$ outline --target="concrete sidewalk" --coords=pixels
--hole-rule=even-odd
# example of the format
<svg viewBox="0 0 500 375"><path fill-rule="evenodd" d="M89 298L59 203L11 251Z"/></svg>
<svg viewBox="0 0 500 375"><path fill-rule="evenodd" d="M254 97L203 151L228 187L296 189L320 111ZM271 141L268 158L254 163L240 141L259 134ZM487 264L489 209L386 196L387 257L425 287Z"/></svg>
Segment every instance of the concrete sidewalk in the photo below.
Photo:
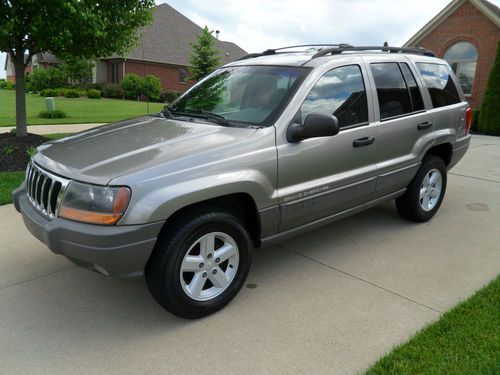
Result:
<svg viewBox="0 0 500 375"><path fill-rule="evenodd" d="M104 125L106 123L92 123L90 124L71 124L49 125L36 125L28 126L28 133L39 134L39 135L55 133L74 133L86 130L91 129L98 126ZM0 133L4 133L9 132L16 127L0 127Z"/></svg>
<svg viewBox="0 0 500 375"><path fill-rule="evenodd" d="M413 333L471 294L496 276L500 269L500 250L498 228L500 215L500 138L475 136L466 157L449 175L446 198L438 214L429 223L415 224L399 219L392 202L269 248L256 251L248 284L228 307L213 316L197 321L181 320L166 313L152 300L143 282L130 282L112 279L77 268L62 257L53 254L29 234L12 205L0 207L0 364L1 373L74 374L92 373L169 374L197 373L260 374L302 373L313 374L353 374L365 369L396 344L408 339Z"/></svg>

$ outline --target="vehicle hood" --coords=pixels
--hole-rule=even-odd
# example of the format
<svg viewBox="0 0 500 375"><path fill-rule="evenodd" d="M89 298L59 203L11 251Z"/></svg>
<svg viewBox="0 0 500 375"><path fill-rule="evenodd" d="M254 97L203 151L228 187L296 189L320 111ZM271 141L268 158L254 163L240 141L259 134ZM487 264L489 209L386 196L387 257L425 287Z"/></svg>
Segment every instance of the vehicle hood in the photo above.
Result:
<svg viewBox="0 0 500 375"><path fill-rule="evenodd" d="M34 161L42 167L54 173L67 178L92 183L105 185L114 178L118 177L162 163L166 163L232 143L237 143L250 137L257 129L246 128L226 127L196 122L180 121L153 116L146 116L99 127L58 140L46 143L38 147L38 152L34 157Z"/></svg>

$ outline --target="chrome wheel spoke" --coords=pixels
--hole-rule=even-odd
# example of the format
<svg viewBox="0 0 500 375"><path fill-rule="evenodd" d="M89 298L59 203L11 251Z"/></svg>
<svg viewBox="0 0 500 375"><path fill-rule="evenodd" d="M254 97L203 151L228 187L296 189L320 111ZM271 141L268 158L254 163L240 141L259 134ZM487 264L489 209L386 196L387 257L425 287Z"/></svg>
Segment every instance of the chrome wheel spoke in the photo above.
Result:
<svg viewBox="0 0 500 375"><path fill-rule="evenodd" d="M229 285L229 280L227 276L224 272L220 267L216 267L218 268L215 268L216 273L210 272L208 277L215 287L221 288L225 288Z"/></svg>
<svg viewBox="0 0 500 375"><path fill-rule="evenodd" d="M429 194L430 197L433 198L438 198L440 195L440 191L436 190L432 190Z"/></svg>
<svg viewBox="0 0 500 375"><path fill-rule="evenodd" d="M197 272L189 284L189 289L193 297L199 297L202 291L207 279L203 277L202 272Z"/></svg>
<svg viewBox="0 0 500 375"><path fill-rule="evenodd" d="M421 187L420 189L419 198L421 199L426 195L427 189L425 187Z"/></svg>
<svg viewBox="0 0 500 375"><path fill-rule="evenodd" d="M426 194L423 198L422 205L424 208L425 209L427 210L429 206L429 196Z"/></svg>
<svg viewBox="0 0 500 375"><path fill-rule="evenodd" d="M214 256L216 259L220 259L218 263L222 263L234 255L236 251L235 251L234 247L230 244L224 244L221 248L217 249Z"/></svg>
<svg viewBox="0 0 500 375"><path fill-rule="evenodd" d="M184 261L182 265L182 272L197 272L201 269L200 264L204 264L204 258L200 256L187 256Z"/></svg>
<svg viewBox="0 0 500 375"><path fill-rule="evenodd" d="M200 242L200 254L203 258L207 258L208 254L213 254L213 253L215 246L215 235L211 234L204 236Z"/></svg>

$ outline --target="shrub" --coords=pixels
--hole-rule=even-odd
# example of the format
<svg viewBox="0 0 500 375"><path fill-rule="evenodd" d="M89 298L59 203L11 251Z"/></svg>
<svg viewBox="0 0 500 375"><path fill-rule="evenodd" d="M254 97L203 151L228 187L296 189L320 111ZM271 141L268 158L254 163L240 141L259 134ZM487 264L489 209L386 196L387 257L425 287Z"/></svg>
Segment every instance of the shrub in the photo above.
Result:
<svg viewBox="0 0 500 375"><path fill-rule="evenodd" d="M102 91L103 84L97 83L86 83L84 84L83 84L79 87L83 90L97 90Z"/></svg>
<svg viewBox="0 0 500 375"><path fill-rule="evenodd" d="M33 146L29 146L26 150L27 155L31 158L37 153L37 147Z"/></svg>
<svg viewBox="0 0 500 375"><path fill-rule="evenodd" d="M476 131L478 130L478 120L480 112L479 110L475 109L472 110L472 115L471 130Z"/></svg>
<svg viewBox="0 0 500 375"><path fill-rule="evenodd" d="M66 113L64 111L60 110L56 110L52 111L40 111L38 117L43 118L64 118L66 117Z"/></svg>
<svg viewBox="0 0 500 375"><path fill-rule="evenodd" d="M500 135L500 41L497 46L495 61L492 69L490 73L488 81L479 116L479 130L486 133Z"/></svg>
<svg viewBox="0 0 500 375"><path fill-rule="evenodd" d="M6 81L5 79L0 79L0 89L3 89L5 85Z"/></svg>
<svg viewBox="0 0 500 375"><path fill-rule="evenodd" d="M182 94L178 91L172 90L168 90L164 92L163 92L161 96L164 102L169 103L171 103L181 95Z"/></svg>
<svg viewBox="0 0 500 375"><path fill-rule="evenodd" d="M10 81L5 81L5 83L4 83L2 88L5 90L15 90L15 83L14 83Z"/></svg>
<svg viewBox="0 0 500 375"><path fill-rule="evenodd" d="M59 90L55 89L44 89L40 91L40 96L47 97L52 97L59 96Z"/></svg>
<svg viewBox="0 0 500 375"><path fill-rule="evenodd" d="M50 67L46 69L41 68L35 69L31 74L30 83L33 90L40 91L44 89L50 88L52 89L63 86L64 82L64 75L61 69Z"/></svg>
<svg viewBox="0 0 500 375"><path fill-rule="evenodd" d="M3 154L8 155L9 155L15 152L17 148L17 147L14 146L10 144L7 144L3 149Z"/></svg>
<svg viewBox="0 0 500 375"><path fill-rule="evenodd" d="M100 99L101 97L101 91L94 89L89 89L87 95L89 99Z"/></svg>
<svg viewBox="0 0 500 375"><path fill-rule="evenodd" d="M64 93L64 96L67 98L79 98L80 96L80 91L77 89L66 89Z"/></svg>
<svg viewBox="0 0 500 375"><path fill-rule="evenodd" d="M121 84L123 89L124 96L129 99L137 99L142 94L143 90L143 79L135 74L125 74Z"/></svg>
<svg viewBox="0 0 500 375"><path fill-rule="evenodd" d="M123 90L120 84L106 84L102 86L102 96L106 98L122 98L123 96Z"/></svg>
<svg viewBox="0 0 500 375"><path fill-rule="evenodd" d="M147 75L143 78L142 87L142 94L151 99L156 99L160 98L161 90L161 84L160 80L157 76L153 75Z"/></svg>

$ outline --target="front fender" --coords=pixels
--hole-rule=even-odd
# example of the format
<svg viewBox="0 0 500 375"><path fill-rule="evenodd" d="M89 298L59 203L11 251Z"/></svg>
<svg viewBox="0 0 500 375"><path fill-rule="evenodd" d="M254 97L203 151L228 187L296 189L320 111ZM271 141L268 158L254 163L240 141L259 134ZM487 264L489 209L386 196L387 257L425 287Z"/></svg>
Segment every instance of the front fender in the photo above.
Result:
<svg viewBox="0 0 500 375"><path fill-rule="evenodd" d="M135 187L129 208L119 224L124 225L153 222L167 219L177 211L187 206L213 198L236 193L246 193L252 197L258 210L274 205L274 189L272 183L267 176L257 170L241 170L196 178L170 184L166 181L153 191L147 186Z"/></svg>

